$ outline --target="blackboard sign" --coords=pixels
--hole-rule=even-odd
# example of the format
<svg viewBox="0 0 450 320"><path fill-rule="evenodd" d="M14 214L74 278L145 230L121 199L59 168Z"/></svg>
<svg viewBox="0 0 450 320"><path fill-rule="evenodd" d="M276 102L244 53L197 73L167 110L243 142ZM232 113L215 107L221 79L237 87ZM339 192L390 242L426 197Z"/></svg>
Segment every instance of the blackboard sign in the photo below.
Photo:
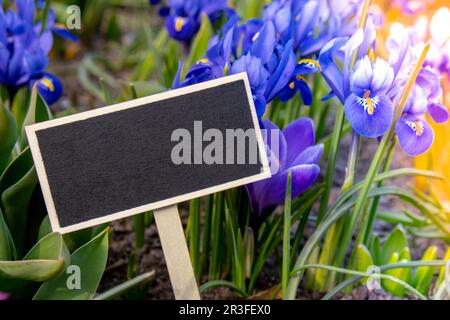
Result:
<svg viewBox="0 0 450 320"><path fill-rule="evenodd" d="M172 205L187 200L260 180L270 176L266 154L246 73L242 73L196 85L45 122L25 127L53 230L63 234L147 211Z"/></svg>

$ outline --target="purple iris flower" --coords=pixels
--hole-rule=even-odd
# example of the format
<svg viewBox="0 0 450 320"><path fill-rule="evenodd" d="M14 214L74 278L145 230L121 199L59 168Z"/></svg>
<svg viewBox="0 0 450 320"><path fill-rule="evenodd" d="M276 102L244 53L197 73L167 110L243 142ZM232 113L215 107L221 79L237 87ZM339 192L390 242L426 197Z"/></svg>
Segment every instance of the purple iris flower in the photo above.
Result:
<svg viewBox="0 0 450 320"><path fill-rule="evenodd" d="M30 84L31 89L36 83L38 91L41 95L49 105L53 104L60 98L62 94L63 88L61 81L55 76L51 74L47 73L43 73L42 77L38 79L31 79Z"/></svg>
<svg viewBox="0 0 450 320"><path fill-rule="evenodd" d="M184 42L189 42L200 28L201 22L201 15L206 14L212 22L216 21L222 14L231 15L235 14L234 10L228 10L227 4L227 0L169 0L168 6L164 6L167 15L165 23L167 31L172 38ZM150 3L154 5L158 3Z"/></svg>
<svg viewBox="0 0 450 320"><path fill-rule="evenodd" d="M332 95L337 96L344 106L347 118L355 132L362 136L373 138L382 136L392 124L393 114L393 101L397 101L402 93L417 59L412 42L412 35L410 31L398 25L393 25L392 35L388 40L386 45L390 54L388 62L382 59L371 60L367 54L369 49L373 48L375 39L375 25L369 16L368 25L365 30L359 30L350 38L345 37L332 40L322 49L319 58L323 76L332 90ZM433 144L434 134L432 129L425 119L425 114L429 113L434 120L439 123L447 121L448 115L447 109L439 103L442 92L438 74L434 72L432 68L424 67L421 71L401 117L395 125L399 143L408 155L415 156L424 153ZM352 58L357 58L354 67L350 69Z"/></svg>
<svg viewBox="0 0 450 320"><path fill-rule="evenodd" d="M216 36L211 41L205 57L198 60L189 70L183 82L180 81L181 66L179 69L173 85L174 88L181 87L217 78L224 76L227 72L231 74L243 72L247 72L252 89L252 91L258 115L261 118L265 111L267 103L274 99L289 82L293 75L296 69L296 60L291 41L284 46L276 44L276 36L275 29L272 22L267 22L253 38L252 43L241 57L236 57L237 47L242 29L236 26L230 26L229 30L220 38Z"/></svg>
<svg viewBox="0 0 450 320"><path fill-rule="evenodd" d="M431 146L434 140L434 133L432 128L425 119L427 112L436 123L443 123L447 121L449 117L448 111L440 102L442 98L443 94L440 82L440 77L438 73L432 66L428 65L423 67L420 71L413 89L405 107L402 116L396 124L396 130L399 142L406 153L411 156L417 156L427 151ZM396 74L393 85L389 92L391 99L396 99L401 93L417 57L417 47L413 45L413 35L410 29L405 28L399 24L394 24L391 29L391 35L388 40L387 45L390 55L389 60Z"/></svg>
<svg viewBox="0 0 450 320"><path fill-rule="evenodd" d="M362 136L373 138L381 136L389 129L393 116L392 100L386 95L391 88L394 78L394 69L385 61L377 58L374 63L367 55L368 50L373 47L375 39L375 32L373 26L370 21L365 31L359 30L350 38L336 38L324 47L319 58L324 78L344 106L347 118L355 132ZM356 62L352 70L350 64L355 57Z"/></svg>
<svg viewBox="0 0 450 320"><path fill-rule="evenodd" d="M247 72L252 93L255 104L256 111L259 119L263 116L266 106L266 99L264 95L267 85L269 74L267 70L263 66L261 59L250 54L246 54L248 55L243 56L234 62L231 68L231 74L235 74L243 72Z"/></svg>
<svg viewBox="0 0 450 320"><path fill-rule="evenodd" d="M360 60L356 64L350 79L350 94L347 98L344 105L346 116L353 128L358 134L366 137L375 138L383 135L389 128L393 118L393 110L392 101L388 98L386 94L392 84L394 74L392 69L387 62L381 59L377 59L375 63L371 62L367 55Z"/></svg>
<svg viewBox="0 0 450 320"><path fill-rule="evenodd" d="M48 21L45 29L43 31L41 22L35 23L35 12L36 8L33 0L15 0L14 4L16 9L10 8L5 12L0 4L0 84L7 88L11 99L21 87L25 86L35 80L43 79L41 83L38 87L40 93L45 97L46 101L50 104L56 101L61 95L62 91L62 87L59 80L54 76L44 72L48 64L48 56L53 44L53 37L52 32L68 37L66 33L61 30L65 29L56 25L53 10L49 11Z"/></svg>
<svg viewBox="0 0 450 320"><path fill-rule="evenodd" d="M307 118L300 118L290 124L282 131L274 124L268 120L263 120L263 137L265 142L272 174L272 178L247 185L246 187L252 206L253 212L259 216L269 213L277 206L283 204L285 200L285 188L288 175L290 171L292 175L292 198L299 196L314 184L318 177L320 170L318 163L320 161L323 151L323 145L314 145L315 142L314 125L311 119Z"/></svg>

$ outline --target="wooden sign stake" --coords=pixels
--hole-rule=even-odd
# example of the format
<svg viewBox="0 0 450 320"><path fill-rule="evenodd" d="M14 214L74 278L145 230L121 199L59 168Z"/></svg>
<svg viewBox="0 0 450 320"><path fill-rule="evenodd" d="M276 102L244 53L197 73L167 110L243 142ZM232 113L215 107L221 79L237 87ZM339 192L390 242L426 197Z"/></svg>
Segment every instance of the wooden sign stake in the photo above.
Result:
<svg viewBox="0 0 450 320"><path fill-rule="evenodd" d="M176 204L171 206L154 210L154 216L157 227L169 274L170 279L174 293L175 299L180 300L200 300L200 296L191 261L178 209Z"/></svg>

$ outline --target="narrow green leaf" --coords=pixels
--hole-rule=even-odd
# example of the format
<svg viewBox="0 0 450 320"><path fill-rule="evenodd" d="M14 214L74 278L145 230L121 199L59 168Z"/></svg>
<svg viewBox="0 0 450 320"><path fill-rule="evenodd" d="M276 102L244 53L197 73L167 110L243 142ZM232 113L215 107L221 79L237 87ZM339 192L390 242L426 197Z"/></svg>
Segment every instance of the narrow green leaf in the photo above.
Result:
<svg viewBox="0 0 450 320"><path fill-rule="evenodd" d="M134 288L142 284L144 284L152 280L154 276L155 272L151 271L146 273L145 273L138 276L119 285L105 292L100 294L93 299L96 300L110 300L121 295Z"/></svg>
<svg viewBox="0 0 450 320"><path fill-rule="evenodd" d="M251 277L252 269L252 267L254 259L255 243L253 229L249 227L246 227L244 235L244 241L243 239L244 244L245 266L245 276L247 279Z"/></svg>
<svg viewBox="0 0 450 320"><path fill-rule="evenodd" d="M19 181L4 191L1 197L1 202L4 212L6 221L14 241L19 256L23 252L26 233L26 228L28 217L28 210L29 203L35 188L38 183L36 172L34 166L19 180Z"/></svg>
<svg viewBox="0 0 450 320"><path fill-rule="evenodd" d="M208 48L208 45L210 40L214 34L214 31L208 16L208 15L203 12L201 22L201 26L198 32L193 41L190 51L189 57L185 66L184 70L185 72L199 59L204 56Z"/></svg>
<svg viewBox="0 0 450 320"><path fill-rule="evenodd" d="M215 287L228 287L232 289L243 296L244 297L248 297L248 294L243 290L231 282L222 280L214 280L208 282L201 285L199 289L200 293L203 293Z"/></svg>
<svg viewBox="0 0 450 320"><path fill-rule="evenodd" d="M20 145L22 150L25 149L28 143L25 132L25 126L30 125L41 122L46 121L52 118L50 110L45 101L38 92L36 84L32 90L27 113L24 120L20 140Z"/></svg>
<svg viewBox="0 0 450 320"><path fill-rule="evenodd" d="M436 268L434 267L421 267L417 269L413 282L413 286L420 292L424 294L427 294L431 284L433 280L434 272L435 274ZM436 259L437 253L437 247L431 245L425 252L421 260L422 261L430 261Z"/></svg>
<svg viewBox="0 0 450 320"><path fill-rule="evenodd" d="M283 247L282 270L282 286L283 298L285 297L287 286L289 281L290 263L290 242L291 220L291 207L292 181L292 174L293 173L289 172L286 183L285 194L284 218L283 239Z"/></svg>
<svg viewBox="0 0 450 320"><path fill-rule="evenodd" d="M16 257L15 247L9 229L3 216L3 214L1 208L0 209L0 261L3 261L14 260Z"/></svg>
<svg viewBox="0 0 450 320"><path fill-rule="evenodd" d="M372 241L370 250L373 257L374 262L376 265L380 265L382 264L381 260L382 254L381 242L379 236L377 235L372 238Z"/></svg>
<svg viewBox="0 0 450 320"><path fill-rule="evenodd" d="M16 121L12 113L8 110L4 104L0 102L0 175L7 165L9 161L11 156L11 152L13 149L18 137L18 130Z"/></svg>
<svg viewBox="0 0 450 320"><path fill-rule="evenodd" d="M443 283L445 281L446 273L446 268L444 267L440 270L438 279L436 283L436 288L438 288L442 282ZM443 260L448 261L450 261L450 246L447 250ZM449 286L450 286L450 284L446 284Z"/></svg>

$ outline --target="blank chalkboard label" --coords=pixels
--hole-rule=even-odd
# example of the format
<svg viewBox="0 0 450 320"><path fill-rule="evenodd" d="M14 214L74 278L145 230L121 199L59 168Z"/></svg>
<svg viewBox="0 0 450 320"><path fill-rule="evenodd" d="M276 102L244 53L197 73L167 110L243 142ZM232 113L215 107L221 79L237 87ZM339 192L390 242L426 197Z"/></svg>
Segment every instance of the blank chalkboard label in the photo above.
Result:
<svg viewBox="0 0 450 320"><path fill-rule="evenodd" d="M63 233L70 232L151 210L164 207L212 193L264 179L271 175L246 73L219 79L62 118L27 126L26 131L44 196L53 230Z"/></svg>

